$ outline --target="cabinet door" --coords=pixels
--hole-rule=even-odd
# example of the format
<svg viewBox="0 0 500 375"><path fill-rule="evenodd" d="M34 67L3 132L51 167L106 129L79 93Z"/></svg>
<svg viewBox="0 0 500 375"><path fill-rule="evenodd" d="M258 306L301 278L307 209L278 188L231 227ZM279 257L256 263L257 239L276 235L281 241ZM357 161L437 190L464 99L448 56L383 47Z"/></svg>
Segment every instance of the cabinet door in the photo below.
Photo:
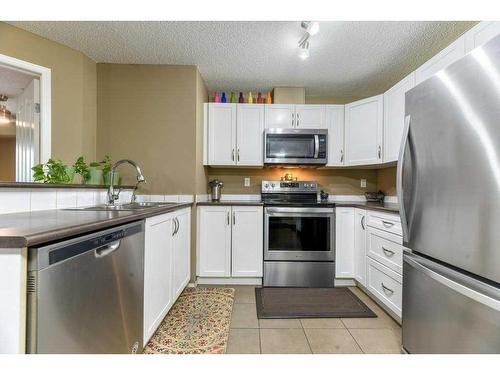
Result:
<svg viewBox="0 0 500 375"><path fill-rule="evenodd" d="M335 276L337 278L355 278L354 253L355 221L354 208L348 207L343 208L336 208L336 239Z"/></svg>
<svg viewBox="0 0 500 375"><path fill-rule="evenodd" d="M382 144L383 122L383 94L345 105L345 137L346 165L362 165L377 164L382 162Z"/></svg>
<svg viewBox="0 0 500 375"><path fill-rule="evenodd" d="M415 73L416 84L419 84L433 75L459 59L465 55L465 38L466 37L462 36L454 42L433 57L417 69Z"/></svg>
<svg viewBox="0 0 500 375"><path fill-rule="evenodd" d="M264 105L260 104L237 104L237 111L237 165L246 166L263 166L263 141L264 119Z"/></svg>
<svg viewBox="0 0 500 375"><path fill-rule="evenodd" d="M325 129L327 128L325 120L325 105L295 105L295 114L296 120L295 124L296 128L303 129Z"/></svg>
<svg viewBox="0 0 500 375"><path fill-rule="evenodd" d="M467 54L474 49L484 44L496 36L500 34L500 22L496 21L483 21L478 24L468 31L465 35L465 50Z"/></svg>
<svg viewBox="0 0 500 375"><path fill-rule="evenodd" d="M265 128L291 128L295 126L295 106L293 105L269 104L265 106Z"/></svg>
<svg viewBox="0 0 500 375"><path fill-rule="evenodd" d="M232 277L263 277L263 208L255 206L232 206Z"/></svg>
<svg viewBox="0 0 500 375"><path fill-rule="evenodd" d="M415 86L415 73L413 72L390 89L384 94L384 128L383 132L384 138L384 150L383 161L388 162L397 161L398 159L405 118L405 93Z"/></svg>
<svg viewBox="0 0 500 375"><path fill-rule="evenodd" d="M209 165L236 165L236 132L237 104L232 104L210 103L209 106L208 129L209 142L208 147L209 157Z"/></svg>
<svg viewBox="0 0 500 375"><path fill-rule="evenodd" d="M197 275L203 277L230 277L231 255L231 217L230 219L231 210L230 206L200 206L198 210L198 270Z"/></svg>
<svg viewBox="0 0 500 375"><path fill-rule="evenodd" d="M366 211L362 209L355 208L355 217L354 240L354 251L355 273L355 278L361 285L366 286Z"/></svg>
<svg viewBox="0 0 500 375"><path fill-rule="evenodd" d="M345 157L344 152L344 112L345 110L344 105L327 105L325 108L325 116L328 133L328 162L327 166L343 166Z"/></svg>
<svg viewBox="0 0 500 375"><path fill-rule="evenodd" d="M144 272L144 345L147 343L166 315L173 303L172 290L172 256L173 216L170 214L161 215L146 219L145 226L145 249Z"/></svg>
<svg viewBox="0 0 500 375"><path fill-rule="evenodd" d="M172 270L173 300L175 301L187 285L189 283L191 272L190 256L191 248L190 244L191 240L191 209L189 208L176 212L175 219L177 223L173 238L173 253Z"/></svg>

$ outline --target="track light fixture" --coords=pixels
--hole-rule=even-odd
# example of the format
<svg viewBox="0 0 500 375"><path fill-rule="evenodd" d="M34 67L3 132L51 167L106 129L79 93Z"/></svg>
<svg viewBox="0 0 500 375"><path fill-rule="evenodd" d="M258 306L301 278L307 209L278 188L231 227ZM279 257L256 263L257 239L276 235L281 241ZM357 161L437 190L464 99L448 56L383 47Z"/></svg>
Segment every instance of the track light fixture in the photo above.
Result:
<svg viewBox="0 0 500 375"><path fill-rule="evenodd" d="M319 26L318 22L308 21L303 21L300 26L306 31L298 43L299 49L299 56L302 60L306 60L310 56L309 47L309 41L311 37L319 32Z"/></svg>

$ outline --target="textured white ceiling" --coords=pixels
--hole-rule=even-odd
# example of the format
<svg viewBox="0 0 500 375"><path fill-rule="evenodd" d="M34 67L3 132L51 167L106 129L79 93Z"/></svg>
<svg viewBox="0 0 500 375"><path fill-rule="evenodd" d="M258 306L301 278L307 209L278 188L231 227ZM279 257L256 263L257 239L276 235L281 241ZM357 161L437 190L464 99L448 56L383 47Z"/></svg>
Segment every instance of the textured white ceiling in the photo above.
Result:
<svg viewBox="0 0 500 375"><path fill-rule="evenodd" d="M303 34L299 22L111 22L11 22L16 26L59 42L82 52L99 63L168 64L197 65L209 89L242 90L265 90L279 86L305 86L307 95L324 95L342 97L361 97L380 93L446 46L475 23L467 22L320 22L320 32L311 41L311 57L305 61L299 60L297 42Z"/></svg>
<svg viewBox="0 0 500 375"><path fill-rule="evenodd" d="M4 66L0 65L0 94L6 95L10 98L14 98L21 94L31 81L34 76L27 74L9 68Z"/></svg>

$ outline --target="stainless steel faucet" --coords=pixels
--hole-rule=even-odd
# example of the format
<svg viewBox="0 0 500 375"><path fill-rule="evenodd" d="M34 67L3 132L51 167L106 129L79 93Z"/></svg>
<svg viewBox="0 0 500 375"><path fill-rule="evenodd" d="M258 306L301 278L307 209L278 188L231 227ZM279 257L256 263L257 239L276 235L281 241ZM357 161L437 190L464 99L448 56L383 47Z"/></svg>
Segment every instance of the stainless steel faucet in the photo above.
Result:
<svg viewBox="0 0 500 375"><path fill-rule="evenodd" d="M125 163L131 164L136 170L137 176L137 182L134 188L132 196L132 202L135 201L135 192L139 184L146 181L142 173L140 168L134 161L127 159L123 159L114 163L111 169L110 176L110 184L108 188L108 205L114 205L116 200L118 200L121 189L121 187L116 194L115 189L113 183L114 181L115 171L118 166Z"/></svg>

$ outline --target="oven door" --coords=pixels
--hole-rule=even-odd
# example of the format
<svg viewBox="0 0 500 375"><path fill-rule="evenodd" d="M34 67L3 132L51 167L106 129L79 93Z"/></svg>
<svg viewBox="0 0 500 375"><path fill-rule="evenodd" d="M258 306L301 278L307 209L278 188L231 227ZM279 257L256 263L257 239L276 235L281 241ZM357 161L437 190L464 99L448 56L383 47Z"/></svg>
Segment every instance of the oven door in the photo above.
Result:
<svg viewBox="0 0 500 375"><path fill-rule="evenodd" d="M280 129L268 129L265 133L265 147L264 164L314 164L321 165L327 163L327 130L314 130Z"/></svg>
<svg viewBox="0 0 500 375"><path fill-rule="evenodd" d="M333 208L301 207L302 208L282 207L266 207L264 221L264 260L269 261L334 261L334 248L335 238L334 231L335 225Z"/></svg>

